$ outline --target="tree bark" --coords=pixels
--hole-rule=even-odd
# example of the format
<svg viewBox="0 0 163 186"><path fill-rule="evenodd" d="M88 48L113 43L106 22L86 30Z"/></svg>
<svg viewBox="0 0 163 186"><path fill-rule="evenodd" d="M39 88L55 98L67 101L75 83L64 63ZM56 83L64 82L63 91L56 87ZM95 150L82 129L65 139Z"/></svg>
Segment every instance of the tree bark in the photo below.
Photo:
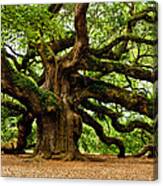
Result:
<svg viewBox="0 0 163 186"><path fill-rule="evenodd" d="M82 130L82 123L80 115L79 115L74 111L72 106L71 103L71 96L70 85L68 81L67 82L66 77L62 76L60 81L62 82L58 86L54 85L59 89L55 92L59 92L61 103L60 102L61 109L54 112L44 113L40 114L38 118L37 117L38 129L38 139L36 147L35 154L39 155L42 157L47 158L51 158L52 156L62 158L65 160L71 160L80 158L81 156L78 150L77 142L80 137Z"/></svg>
<svg viewBox="0 0 163 186"><path fill-rule="evenodd" d="M35 154L47 159L52 157L54 154L54 158L56 154L60 158L64 158L64 160L72 160L78 158L79 153L78 150L77 143L82 131L82 125L81 120L79 115L78 115L74 112L65 104L63 109L62 112L53 114L55 113L44 114L40 116L37 120L38 125L37 136L37 142L35 152Z"/></svg>

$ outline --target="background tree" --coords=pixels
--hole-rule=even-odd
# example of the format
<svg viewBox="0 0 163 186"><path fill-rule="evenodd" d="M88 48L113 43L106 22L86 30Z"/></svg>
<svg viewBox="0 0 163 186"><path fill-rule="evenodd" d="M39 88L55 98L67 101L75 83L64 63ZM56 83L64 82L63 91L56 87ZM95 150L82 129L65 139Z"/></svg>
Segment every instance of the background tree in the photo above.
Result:
<svg viewBox="0 0 163 186"><path fill-rule="evenodd" d="M157 6L155 2L147 2L145 3L135 2L133 3L107 3L40 5L14 5L2 6L2 48L1 52L2 70L2 109L3 113L2 118L3 121L10 116L18 115L16 121L18 128L18 137L16 151L21 152L25 148L27 141L27 137L31 132L33 122L37 123L37 140L34 154L46 158L51 158L52 156L66 160L81 159L85 159L80 152L98 152L108 153L110 150L120 157L124 157L126 153L136 154L145 144L145 149L135 156L143 155L150 150L149 156L155 157L157 132L157 96L156 92L157 82ZM7 127L4 121L1 128L7 129Z"/></svg>

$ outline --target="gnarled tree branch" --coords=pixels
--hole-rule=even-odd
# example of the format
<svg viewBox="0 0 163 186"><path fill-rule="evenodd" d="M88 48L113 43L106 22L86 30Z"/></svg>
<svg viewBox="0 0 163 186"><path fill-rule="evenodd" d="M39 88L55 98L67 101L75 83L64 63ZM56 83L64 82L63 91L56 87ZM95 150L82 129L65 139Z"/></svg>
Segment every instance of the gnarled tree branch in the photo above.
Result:
<svg viewBox="0 0 163 186"><path fill-rule="evenodd" d="M134 155L134 157L138 157L136 158L141 157L147 154L148 153L149 153L148 156L148 158L157 158L158 155L157 146L151 145L145 145L141 150L140 152Z"/></svg>
<svg viewBox="0 0 163 186"><path fill-rule="evenodd" d="M117 112L113 112L113 111L103 106L99 106L91 103L91 102L84 100L82 103L82 104L85 108L95 112L103 114L109 116L112 120L112 126L119 132L123 132L121 133L127 132L131 132L137 128L145 130L150 133L153 134L156 132L157 124L156 124L153 126L152 126L145 122L138 120L131 121L126 125L122 125L118 120L118 119L120 116Z"/></svg>
<svg viewBox="0 0 163 186"><path fill-rule="evenodd" d="M6 57L6 51L2 50L2 76L2 82L1 80L2 88L2 92L7 94L17 99L29 109L32 113L37 115L44 109L43 105L47 103L46 108L49 104L49 106L47 110L51 111L56 109L56 101L55 97L50 91L46 91L39 88L35 82L23 74L17 71L13 64L11 64L9 60Z"/></svg>
<svg viewBox="0 0 163 186"><path fill-rule="evenodd" d="M51 41L49 44L49 45L55 54L56 54L61 51L73 46L75 42L75 35L74 33L71 37L58 40Z"/></svg>
<svg viewBox="0 0 163 186"><path fill-rule="evenodd" d="M110 103L115 103L119 104L129 110L132 110L140 113L146 115L151 118L155 118L155 117L157 113L157 106L156 108L157 103L156 101L152 102L148 101L145 97L136 94L131 91L118 87L115 86L109 83L105 83L105 82L93 79L88 77L84 77L80 75L81 76L76 77L76 81L79 88L78 88L76 92L77 96L81 101L85 98L94 98L98 100L102 101L105 103L112 102Z"/></svg>
<svg viewBox="0 0 163 186"><path fill-rule="evenodd" d="M85 121L85 123L93 128L100 139L101 141L109 146L113 144L114 144L118 147L120 152L119 152L118 156L121 157L125 157L125 148L122 141L120 139L111 137L107 137L104 133L102 126L101 126L89 115L85 112L81 110L79 110L81 116L83 120L84 123Z"/></svg>
<svg viewBox="0 0 163 186"><path fill-rule="evenodd" d="M158 79L157 78L158 73L157 69L152 71L153 70L148 70L144 69L141 67L137 66L133 66L125 64L120 63L108 62L102 62L98 59L90 56L90 57L85 60L85 64L84 69L87 70L103 72L106 74L107 73L115 72L124 74L128 76L132 77L136 79L145 80L153 83L154 82Z"/></svg>
<svg viewBox="0 0 163 186"><path fill-rule="evenodd" d="M146 22L154 24L155 22L156 24L157 19L157 15L156 15L153 17L148 15L149 13L155 11L154 8L149 8L145 10L144 10L141 12L137 13L137 14L132 16L132 17L128 22L129 25L134 26L137 22L141 20L145 20Z"/></svg>

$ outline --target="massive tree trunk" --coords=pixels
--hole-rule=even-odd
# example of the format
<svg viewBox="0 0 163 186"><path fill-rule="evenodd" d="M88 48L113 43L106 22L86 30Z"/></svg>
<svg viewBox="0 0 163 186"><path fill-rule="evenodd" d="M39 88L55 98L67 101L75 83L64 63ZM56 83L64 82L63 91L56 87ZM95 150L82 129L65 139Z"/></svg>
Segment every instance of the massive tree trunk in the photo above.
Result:
<svg viewBox="0 0 163 186"><path fill-rule="evenodd" d="M38 134L37 139L38 139L36 147L35 152L36 155L40 155L45 158L51 158L53 154L59 156L59 158L63 158L69 160L76 158L79 154L77 146L77 143L81 133L81 121L80 116L75 113L65 104L63 109L62 112L55 113L47 113L40 116L39 117L37 121L38 125L37 136Z"/></svg>
<svg viewBox="0 0 163 186"><path fill-rule="evenodd" d="M41 155L45 158L51 158L53 154L54 155L55 155L66 160L70 160L80 158L80 154L78 150L77 143L82 131L82 123L80 115L79 115L74 111L70 100L71 94L69 82L62 75L60 86L59 85L55 86L53 85L53 89L55 89L55 92L59 92L58 98L59 96L60 100L60 109L55 112L43 113L40 114L37 119L38 127L37 134L38 132L38 139L36 147L35 154ZM52 87L49 83L50 87L46 87L47 89L52 88ZM60 88L58 89L60 90L56 90L56 87Z"/></svg>
<svg viewBox="0 0 163 186"><path fill-rule="evenodd" d="M155 134L157 127L157 120L154 127L143 121L137 120L131 122L126 125L119 123L119 118L122 116L113 110L107 108L102 104L113 103L122 107L129 111L134 111L146 116L153 120L157 117L157 108L153 108L157 103L157 99L150 100L133 89L131 81L128 77L155 83L157 79L157 69L144 68L135 63L129 65L126 63L116 62L113 60L119 60L123 54L129 50L127 47L128 42L147 45L151 47L155 47L158 39L152 40L135 36L131 34L132 30L132 25L127 25L131 27L125 35L118 36L104 47L95 49L89 46L89 38L87 32L87 26L86 15L88 4L77 4L75 7L75 18L74 22L75 32L70 38L66 38L49 42L42 41L34 46L36 50L36 56L40 57L44 71L42 80L38 82L32 80L24 73L19 69L23 69L23 65L19 64L16 58L9 53L5 48L2 51L2 91L7 94L18 100L31 112L32 116L28 115L24 117L24 122L18 125L19 130L18 143L17 142L18 149L23 149L26 144L26 136L30 133L32 120L37 118L37 142L34 154L46 158L58 157L67 160L79 159L83 158L78 149L78 143L82 130L82 121L93 128L101 141L109 146L115 144L119 149L119 157L125 157L125 148L121 139L106 135L103 128L98 122L87 110L103 115L107 115L111 120L113 128L120 132L130 132L137 128L145 130L151 134ZM129 89L102 80L100 77L113 72L125 75L127 83L129 84ZM100 76L94 77L83 74L87 71L100 72ZM58 52L61 52L70 47L73 48L63 56L57 55ZM138 55L137 60L142 57L152 57L148 54ZM141 18L134 16L128 24ZM119 53L115 52L114 48L123 43L119 47ZM49 10L55 14L60 10L61 6L56 12ZM90 98L94 100L96 104L90 101ZM28 60L33 59L29 56Z"/></svg>

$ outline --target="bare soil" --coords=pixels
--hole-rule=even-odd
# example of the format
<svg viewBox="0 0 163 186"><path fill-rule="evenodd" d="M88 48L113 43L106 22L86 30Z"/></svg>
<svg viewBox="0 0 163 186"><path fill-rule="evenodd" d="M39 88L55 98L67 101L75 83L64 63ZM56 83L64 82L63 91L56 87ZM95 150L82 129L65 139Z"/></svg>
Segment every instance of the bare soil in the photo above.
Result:
<svg viewBox="0 0 163 186"><path fill-rule="evenodd" d="M1 157L1 175L5 177L12 177L47 178L60 178L83 179L101 179L124 180L155 180L157 177L157 163L156 159L150 159L145 157L143 158L136 158L130 157L118 159L117 157L105 155L89 155L89 159L91 156L91 161L77 161L67 162L59 160L51 160L35 159L29 158L29 155L6 155L2 154Z"/></svg>

